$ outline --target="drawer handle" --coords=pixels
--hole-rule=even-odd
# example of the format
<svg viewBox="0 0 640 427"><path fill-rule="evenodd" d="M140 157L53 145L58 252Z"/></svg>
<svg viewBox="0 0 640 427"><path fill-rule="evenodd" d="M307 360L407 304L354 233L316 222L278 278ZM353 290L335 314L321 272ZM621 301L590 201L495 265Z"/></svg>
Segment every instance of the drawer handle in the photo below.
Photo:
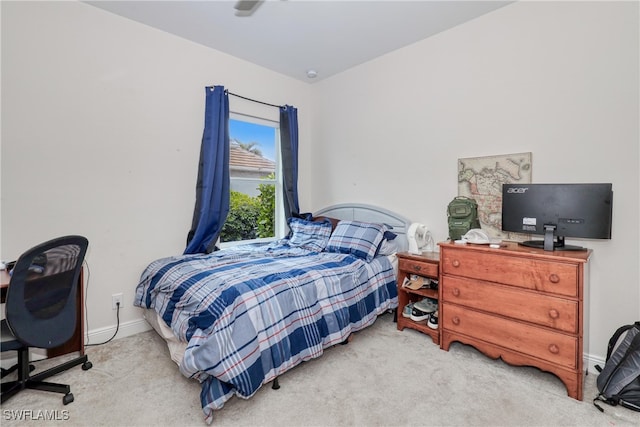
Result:
<svg viewBox="0 0 640 427"><path fill-rule="evenodd" d="M460 323L460 318L458 316L454 316L452 319L452 323L455 325L459 325Z"/></svg>
<svg viewBox="0 0 640 427"><path fill-rule="evenodd" d="M460 295L460 290L458 288L454 288L452 291L453 295L457 297Z"/></svg>
<svg viewBox="0 0 640 427"><path fill-rule="evenodd" d="M453 267L459 267L460 265L460 261L458 260L453 260L452 263Z"/></svg>
<svg viewBox="0 0 640 427"><path fill-rule="evenodd" d="M549 316L553 319L557 319L559 317L559 313L556 309L553 309L549 310Z"/></svg>
<svg viewBox="0 0 640 427"><path fill-rule="evenodd" d="M413 268L414 270L419 271L421 270L421 266L419 265L414 265Z"/></svg>
<svg viewBox="0 0 640 427"><path fill-rule="evenodd" d="M557 345L553 344L550 344L548 348L551 353L554 354L558 354L559 352L559 347Z"/></svg>
<svg viewBox="0 0 640 427"><path fill-rule="evenodd" d="M555 274L551 274L549 277L550 282L556 284L554 283L559 283L560 279L558 275Z"/></svg>

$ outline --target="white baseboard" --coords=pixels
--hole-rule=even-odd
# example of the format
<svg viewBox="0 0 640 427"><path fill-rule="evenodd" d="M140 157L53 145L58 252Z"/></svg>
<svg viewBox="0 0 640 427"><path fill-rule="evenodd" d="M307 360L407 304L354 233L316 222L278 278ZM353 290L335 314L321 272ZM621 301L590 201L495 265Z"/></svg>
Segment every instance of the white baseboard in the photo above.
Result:
<svg viewBox="0 0 640 427"><path fill-rule="evenodd" d="M113 339L123 338L147 331L152 329L148 322L143 318L127 322L121 324L116 335ZM112 337L116 331L116 325L108 327L91 330L85 338L85 344L97 344L104 343ZM584 353L583 358L584 367L590 375L597 375L598 371L595 369L595 365L604 366L605 360L601 357L594 356ZM1 365L6 368L18 360L14 357L2 358Z"/></svg>
<svg viewBox="0 0 640 427"><path fill-rule="evenodd" d="M113 326L91 330L85 337L85 344L96 344L104 343L112 337L118 329L116 336L112 339L117 339L126 337L151 330L151 326L147 323L145 319L141 318L133 321L122 323L119 328ZM9 368L18 362L14 352L10 354L4 354L0 360L0 365L4 368ZM30 353L31 360L40 360L46 358L46 352L41 349L33 349Z"/></svg>
<svg viewBox="0 0 640 427"><path fill-rule="evenodd" d="M598 375L598 371L595 369L595 365L599 365L600 367L604 367L605 363L605 359L600 357L593 356L586 354L584 354L584 369L588 369L588 373L594 375L592 374Z"/></svg>
<svg viewBox="0 0 640 427"><path fill-rule="evenodd" d="M134 335L138 333L145 332L152 329L148 322L143 318L140 319L121 324L115 339L123 338ZM86 341L86 343L100 343L105 341L112 337L117 327L113 326L90 331L88 335L90 341ZM602 357L595 356L584 353L583 356L583 368L591 375L597 375L598 372L595 368L595 364L604 367L605 361Z"/></svg>
<svg viewBox="0 0 640 427"><path fill-rule="evenodd" d="M117 335L112 339L117 339L126 337L150 330L151 327L144 318L134 320L120 324L119 328L112 326L91 330L85 337L85 344L91 344L93 345L106 342L113 337L117 330Z"/></svg>

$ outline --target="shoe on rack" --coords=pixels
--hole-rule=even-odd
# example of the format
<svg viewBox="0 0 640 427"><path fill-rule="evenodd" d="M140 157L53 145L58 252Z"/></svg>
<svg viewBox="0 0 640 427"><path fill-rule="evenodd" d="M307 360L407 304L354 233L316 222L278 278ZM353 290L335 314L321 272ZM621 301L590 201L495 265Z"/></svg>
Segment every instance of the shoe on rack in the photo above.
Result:
<svg viewBox="0 0 640 427"><path fill-rule="evenodd" d="M408 277L405 277L404 281L402 286L409 289L415 290L423 288L429 288L431 283L431 279L417 275L413 274Z"/></svg>
<svg viewBox="0 0 640 427"><path fill-rule="evenodd" d="M416 308L423 312L430 313L431 313L435 312L438 308L438 301L434 299L430 298L425 298L420 301L415 302L414 304L414 308Z"/></svg>
<svg viewBox="0 0 640 427"><path fill-rule="evenodd" d="M410 316L411 320L418 322L421 322L429 319L431 313L422 311L416 307L417 303L415 303Z"/></svg>
<svg viewBox="0 0 640 427"><path fill-rule="evenodd" d="M427 322L427 326L432 329L438 329L438 311L434 311L436 312L431 313Z"/></svg>
<svg viewBox="0 0 640 427"><path fill-rule="evenodd" d="M412 311L414 304L415 303L411 302L407 304L404 307L402 314L402 316L406 318L410 318L412 313Z"/></svg>

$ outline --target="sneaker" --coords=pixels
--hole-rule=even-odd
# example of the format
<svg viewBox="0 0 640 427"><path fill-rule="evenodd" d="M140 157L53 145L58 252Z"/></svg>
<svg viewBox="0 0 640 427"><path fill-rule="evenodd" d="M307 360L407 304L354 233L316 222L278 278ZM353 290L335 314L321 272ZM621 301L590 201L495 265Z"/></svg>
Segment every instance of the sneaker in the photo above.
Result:
<svg viewBox="0 0 640 427"><path fill-rule="evenodd" d="M431 313L435 312L438 308L438 304L437 300L430 298L425 298L420 301L419 301L414 304L414 308L416 308L423 312L430 313Z"/></svg>
<svg viewBox="0 0 640 427"><path fill-rule="evenodd" d="M417 303L415 303L410 316L411 320L418 322L424 321L429 319L430 315L430 313L429 312L425 312L421 310L416 307Z"/></svg>
<svg viewBox="0 0 640 427"><path fill-rule="evenodd" d="M434 329L438 329L438 311L434 311L436 312L431 313L428 320L427 325L429 328Z"/></svg>
<svg viewBox="0 0 640 427"><path fill-rule="evenodd" d="M415 303L411 302L406 305L405 306L402 313L402 316L406 318L410 318L414 304Z"/></svg>

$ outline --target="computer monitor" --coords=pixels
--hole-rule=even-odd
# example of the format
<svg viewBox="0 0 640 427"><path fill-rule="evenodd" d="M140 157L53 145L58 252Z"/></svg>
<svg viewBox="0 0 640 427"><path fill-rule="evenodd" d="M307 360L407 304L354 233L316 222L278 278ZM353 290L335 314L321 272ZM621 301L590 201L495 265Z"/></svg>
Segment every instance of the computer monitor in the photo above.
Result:
<svg viewBox="0 0 640 427"><path fill-rule="evenodd" d="M504 184L502 204L502 231L524 233L544 236L544 240L533 240L521 242L522 245L550 250L586 250L582 247L565 245L563 240L567 237L595 239L611 239L613 191L611 183L597 183L593 184Z"/></svg>

